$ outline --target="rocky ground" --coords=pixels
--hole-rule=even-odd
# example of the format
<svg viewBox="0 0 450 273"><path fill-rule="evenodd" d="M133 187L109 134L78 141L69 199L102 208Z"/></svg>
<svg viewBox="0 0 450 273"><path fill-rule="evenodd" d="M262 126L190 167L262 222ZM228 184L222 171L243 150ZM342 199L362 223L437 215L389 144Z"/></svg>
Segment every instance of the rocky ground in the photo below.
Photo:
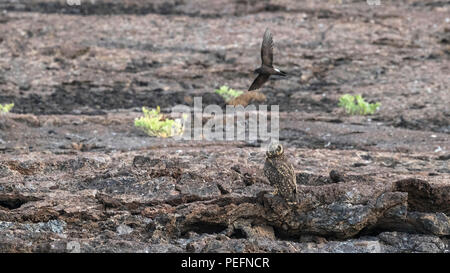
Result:
<svg viewBox="0 0 450 273"><path fill-rule="evenodd" d="M56 0L0 0L0 103L16 103L11 113L0 116L0 252L382 252L450 252L450 109L450 4L445 1L381 1L381 6L370 6L364 1L293 1L212 0L205 1L81 0L78 7ZM264 155L257 143L241 141L183 141L150 137L133 126L142 106L160 107L167 113L176 104L193 105L193 98L201 95L204 105L215 104L225 108L225 101L213 91L222 85L246 91L255 76L250 72L260 64L259 46L266 26L272 30L275 44L274 63L290 74L287 79L272 79L260 90L268 99L260 104L280 106L280 139L296 170L300 199L298 205L289 205L272 193L272 188L262 173ZM369 101L382 103L380 110L373 116L348 116L337 106L339 97L345 93L360 94Z"/></svg>

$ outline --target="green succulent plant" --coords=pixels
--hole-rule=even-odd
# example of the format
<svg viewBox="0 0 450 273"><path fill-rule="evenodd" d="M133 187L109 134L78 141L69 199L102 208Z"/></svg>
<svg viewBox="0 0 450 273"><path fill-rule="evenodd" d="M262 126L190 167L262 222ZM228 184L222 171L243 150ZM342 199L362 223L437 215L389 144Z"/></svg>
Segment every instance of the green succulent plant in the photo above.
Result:
<svg viewBox="0 0 450 273"><path fill-rule="evenodd" d="M142 109L144 116L135 119L134 123L136 127L140 128L145 131L148 135L153 136L166 138L167 137L172 137L178 135L182 135L184 131L183 123L179 120L174 120L164 117L164 115L160 113L160 108L158 105L156 109L150 109L143 107Z"/></svg>
<svg viewBox="0 0 450 273"><path fill-rule="evenodd" d="M339 106L345 109L346 113L350 114L351 115L367 115L374 114L378 109L381 105L379 102L373 103L369 103L365 101L364 100L361 95L355 95L355 96L348 94L344 94L346 95L341 96L339 100Z"/></svg>
<svg viewBox="0 0 450 273"><path fill-rule="evenodd" d="M232 89L227 86L223 85L225 86L221 86L220 89L216 89L215 92L216 93L222 96L225 100L227 102L243 94L243 91L239 91Z"/></svg>
<svg viewBox="0 0 450 273"><path fill-rule="evenodd" d="M4 105L0 104L0 114L5 113L6 113L10 112L13 107L14 107L14 103L9 103L11 104L6 104Z"/></svg>

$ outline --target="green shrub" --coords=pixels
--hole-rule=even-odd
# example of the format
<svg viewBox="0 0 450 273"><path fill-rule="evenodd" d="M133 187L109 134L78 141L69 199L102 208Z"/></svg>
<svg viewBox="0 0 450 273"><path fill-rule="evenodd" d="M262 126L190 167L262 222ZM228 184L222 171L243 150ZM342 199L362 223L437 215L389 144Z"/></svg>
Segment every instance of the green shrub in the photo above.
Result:
<svg viewBox="0 0 450 273"><path fill-rule="evenodd" d="M14 107L14 103L10 103L12 104L6 104L4 105L0 104L0 114L3 113L7 113Z"/></svg>
<svg viewBox="0 0 450 273"><path fill-rule="evenodd" d="M353 115L363 115L374 114L380 106L381 105L379 102L370 104L365 101L364 100L361 95L355 95L355 96L348 94L344 94L346 95L341 96L339 100L339 106L344 108L346 112L347 113Z"/></svg>
<svg viewBox="0 0 450 273"><path fill-rule="evenodd" d="M182 135L184 131L184 128L181 121L178 121L166 118L160 112L160 108L158 105L156 109L149 109L145 107L142 108L144 115L143 117L136 118L134 123L136 127L140 128L145 131L148 135L152 136L161 137L172 137L176 135Z"/></svg>
<svg viewBox="0 0 450 273"><path fill-rule="evenodd" d="M222 96L225 100L227 102L243 94L243 91L239 91L232 89L227 86L223 85L225 86L221 86L220 89L216 89L215 92L216 93Z"/></svg>

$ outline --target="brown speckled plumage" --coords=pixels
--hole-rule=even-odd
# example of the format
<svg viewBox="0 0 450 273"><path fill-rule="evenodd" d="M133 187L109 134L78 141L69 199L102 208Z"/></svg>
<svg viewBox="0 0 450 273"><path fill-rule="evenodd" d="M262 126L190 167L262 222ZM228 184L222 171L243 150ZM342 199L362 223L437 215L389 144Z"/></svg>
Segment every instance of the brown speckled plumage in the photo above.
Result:
<svg viewBox="0 0 450 273"><path fill-rule="evenodd" d="M284 154L283 148L281 144L271 145L268 150L266 154L266 159L264 167L264 174L268 179L271 185L277 189L278 194L282 196L286 201L297 203L297 190L296 177L293 166L288 161Z"/></svg>

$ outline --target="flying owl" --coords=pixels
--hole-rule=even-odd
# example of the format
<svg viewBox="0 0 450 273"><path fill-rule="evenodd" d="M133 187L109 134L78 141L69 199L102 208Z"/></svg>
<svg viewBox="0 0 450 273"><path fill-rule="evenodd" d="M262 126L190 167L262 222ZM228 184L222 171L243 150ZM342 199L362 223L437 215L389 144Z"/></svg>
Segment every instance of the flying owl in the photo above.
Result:
<svg viewBox="0 0 450 273"><path fill-rule="evenodd" d="M288 161L284 154L283 146L280 144L271 144L268 149L266 153L266 159L264 167L264 174L268 179L271 185L275 187L277 193L290 203L297 203L297 190L296 177L293 166Z"/></svg>

